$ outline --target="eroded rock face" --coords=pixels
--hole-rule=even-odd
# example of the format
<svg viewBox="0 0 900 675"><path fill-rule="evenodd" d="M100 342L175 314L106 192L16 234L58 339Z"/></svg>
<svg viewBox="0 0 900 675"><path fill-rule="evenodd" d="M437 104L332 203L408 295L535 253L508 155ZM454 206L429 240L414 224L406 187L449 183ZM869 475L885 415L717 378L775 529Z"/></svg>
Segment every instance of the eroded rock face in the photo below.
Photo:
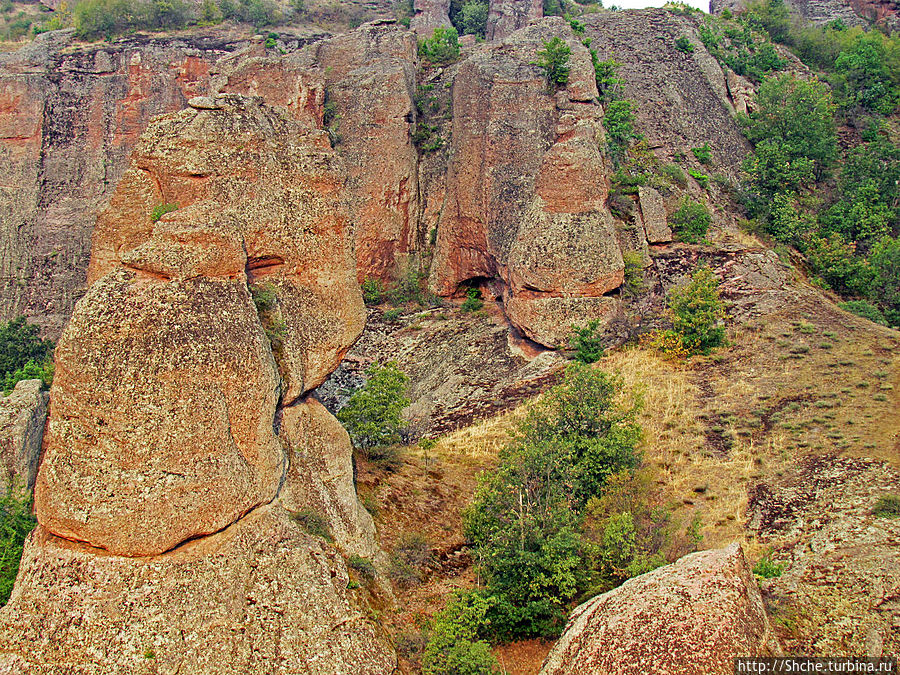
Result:
<svg viewBox="0 0 900 675"><path fill-rule="evenodd" d="M642 675L646 673L688 674L703 673L724 675L733 672L733 658L740 656L770 656L779 651L767 618L759 590L739 545L734 544L728 548L691 554L672 564L628 580L622 586L582 604L573 611L563 635L548 656L541 671L541 675L561 675L571 673Z"/></svg>
<svg viewBox="0 0 900 675"><path fill-rule="evenodd" d="M42 382L38 380L26 380L18 382L11 394L0 397L0 494L6 495L10 488L27 491L33 487L37 472L47 412L48 394L42 391Z"/></svg>
<svg viewBox="0 0 900 675"><path fill-rule="evenodd" d="M437 27L451 27L449 16L450 0L414 0L414 15L410 22L410 28L421 38L430 38Z"/></svg>
<svg viewBox="0 0 900 675"><path fill-rule="evenodd" d="M57 375L52 392L53 410L36 497L38 519L50 532L126 555L158 554L191 537L218 531L254 507L274 498L283 476L286 458L272 426L279 400L287 404L325 379L360 332L364 319L360 294L353 275L341 168L322 131L300 125L285 114L241 96L217 97L215 108L190 109L155 120L135 154L134 162L95 229L90 288L57 346ZM176 204L181 208L153 222L149 214L157 204ZM277 363L269 342L276 342Z"/></svg>
<svg viewBox="0 0 900 675"><path fill-rule="evenodd" d="M436 251L430 281L434 291L445 296L457 292L462 283L473 280L500 278L508 319L529 337L551 346L559 345L559 332L570 330L570 325L552 326L562 313L578 324L596 315L597 299L622 284L623 264L611 217L605 206L607 192L606 167L599 149L603 138L600 107L595 102L597 91L589 53L561 19L552 18L517 32L501 44L478 51L461 65L453 86L454 124L446 196L438 228ZM533 64L543 42L561 34L572 49L569 85L557 92L549 90L541 69Z"/></svg>
<svg viewBox="0 0 900 675"><path fill-rule="evenodd" d="M486 30L486 40L499 40L507 37L517 30L526 26L532 20L541 18L543 14L543 0L492 0L489 4L489 12Z"/></svg>
<svg viewBox="0 0 900 675"><path fill-rule="evenodd" d="M296 673L328 675L385 674L393 672L396 660L377 631L354 605L343 560L334 548L302 530L283 507L275 504L257 510L228 528L161 556L136 558L105 554L82 544L65 541L38 527L28 539L15 591L0 615L0 671L14 674L108 673L175 672L198 675Z"/></svg>

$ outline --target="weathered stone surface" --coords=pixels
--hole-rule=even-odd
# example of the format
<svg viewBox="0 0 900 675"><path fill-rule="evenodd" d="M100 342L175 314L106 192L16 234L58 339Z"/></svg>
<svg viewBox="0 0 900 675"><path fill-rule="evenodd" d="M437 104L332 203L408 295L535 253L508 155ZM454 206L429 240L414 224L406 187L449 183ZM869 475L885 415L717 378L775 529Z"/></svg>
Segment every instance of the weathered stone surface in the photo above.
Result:
<svg viewBox="0 0 900 675"><path fill-rule="evenodd" d="M163 556L132 558L107 554L82 544L65 541L39 527L28 540L14 593L0 614L0 672L15 674L123 674L152 672L209 675L230 673L265 674L295 673L329 675L386 674L393 672L396 659L378 632L355 605L344 563L337 551L322 540L303 531L282 506L275 504L258 509L220 533L191 542Z"/></svg>
<svg viewBox="0 0 900 675"><path fill-rule="evenodd" d="M435 29L439 27L451 27L449 16L450 0L414 0L414 14L410 22L410 28L422 39L431 37Z"/></svg>
<svg viewBox="0 0 900 675"><path fill-rule="evenodd" d="M727 675L733 672L733 658L739 656L766 656L778 653L779 648L770 627L759 590L739 545L734 543L728 548L691 554L672 564L631 579L618 588L594 598L574 609L562 636L548 656L541 671L541 675L561 675L571 673L638 675L649 673L692 675L698 673Z"/></svg>
<svg viewBox="0 0 900 675"><path fill-rule="evenodd" d="M40 523L53 533L127 555L158 554L191 537L217 531L276 494L284 473L285 455L272 427L279 398L288 403L323 380L363 328L362 300L352 270L341 166L320 130L299 125L285 114L239 95L218 96L216 109L190 109L157 119L145 135L129 171L95 229L90 288L59 342L45 457L36 490L36 509ZM175 203L181 207L154 223L149 216L153 204ZM249 291L270 296L261 321ZM278 341L276 364L263 324Z"/></svg>
<svg viewBox="0 0 900 675"><path fill-rule="evenodd" d="M589 319L600 319L602 324L607 323L615 314L619 306L618 299L611 297L560 297L540 295L516 295L506 302L506 312L513 324L521 326L529 338L541 344L551 347L567 347L574 327L582 327Z"/></svg>
<svg viewBox="0 0 900 675"><path fill-rule="evenodd" d="M354 31L311 46L298 55L299 62L317 66L324 75L328 99L336 105L338 142L336 148L346 166L350 209L354 229L353 236L356 251L358 278L394 279L405 265L408 254L416 249L420 235L417 231L418 198L417 173L418 154L410 138L416 113L414 104L417 50L415 35L394 23L372 22Z"/></svg>
<svg viewBox="0 0 900 675"><path fill-rule="evenodd" d="M725 69L726 83L729 95L733 103L736 113L743 114L747 114L752 111L753 102L755 98L755 89L750 81L743 77L738 75L729 69Z"/></svg>
<svg viewBox="0 0 900 675"><path fill-rule="evenodd" d="M38 380L25 380L19 382L11 393L0 398L0 494L7 494L10 488L22 490L31 490L37 473L43 435L47 412L48 394L42 391L42 382Z"/></svg>
<svg viewBox="0 0 900 675"><path fill-rule="evenodd" d="M296 512L310 510L324 517L329 524L335 543L346 552L369 558L375 557L379 551L374 536L375 528L370 514L360 505L355 488L352 461L352 447L349 436L337 420L316 399L310 398L283 409L280 432L289 456L289 474L280 495L281 502L288 510Z"/></svg>
<svg viewBox="0 0 900 675"><path fill-rule="evenodd" d="M491 0L489 4L489 12L486 30L486 40L500 40L507 37L517 30L528 25L530 21L541 18L543 14L543 0Z"/></svg>
<svg viewBox="0 0 900 675"><path fill-rule="evenodd" d="M429 282L437 294L453 295L463 282L484 278L501 280L508 318L532 340L547 331L533 329L532 321L548 327L561 302L577 324L592 317L572 314L578 307L585 311L596 308L596 302L567 302L566 298L596 298L621 285L623 265L610 214L604 206L607 192L606 167L599 150L603 137L590 54L560 18L550 18L518 32L500 44L476 52L460 66L453 88L454 125L446 195L438 228L436 252ZM565 90L550 93L540 69L534 65L535 54L545 41L556 35L564 36L572 50L570 78Z"/></svg>
<svg viewBox="0 0 900 675"><path fill-rule="evenodd" d="M636 125L659 157L670 161L673 154L708 143L713 149L714 170L737 179L741 163L750 147L733 118L733 105L727 90L724 73L716 60L707 52L691 19L665 10L652 8L625 12L609 12L585 15L586 33L601 59L613 58L622 64L619 73L624 82L624 97L635 101ZM687 36L696 48L690 55L676 50L675 42L679 36Z"/></svg>
<svg viewBox="0 0 900 675"><path fill-rule="evenodd" d="M785 649L790 653L843 654L886 656L900 652L900 558L896 555L900 534L900 519L876 516L871 511L880 497L900 493L900 473L895 466L869 459L832 456L809 456L785 474L757 484L751 489L748 529L756 534L764 545L774 548L773 560L786 566L782 576L761 582L774 612L792 620L793 630L784 632Z"/></svg>
<svg viewBox="0 0 900 675"><path fill-rule="evenodd" d="M787 0L786 5L805 19L817 24L821 24L840 19L845 25L867 27L873 24L890 32L900 29L900 4L895 0ZM710 0L710 12L720 13L726 8L734 12L743 11L748 3L744 0Z"/></svg>
<svg viewBox="0 0 900 675"><path fill-rule="evenodd" d="M672 241L672 232L668 225L665 205L662 197L659 192L652 188L642 186L638 188L640 212L648 243L664 243Z"/></svg>

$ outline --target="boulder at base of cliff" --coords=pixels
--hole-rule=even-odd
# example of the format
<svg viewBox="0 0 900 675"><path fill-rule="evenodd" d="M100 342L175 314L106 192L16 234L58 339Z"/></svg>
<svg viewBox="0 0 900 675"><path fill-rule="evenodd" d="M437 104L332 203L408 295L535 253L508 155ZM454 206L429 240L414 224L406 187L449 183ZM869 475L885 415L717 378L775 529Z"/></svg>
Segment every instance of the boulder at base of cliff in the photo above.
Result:
<svg viewBox="0 0 900 675"><path fill-rule="evenodd" d="M734 544L724 549L698 552L684 557L675 563L631 579L618 588L594 598L575 609L561 638L547 657L540 675L565 675L577 673L635 675L650 673L657 675L732 674L735 656L768 656L778 653L778 646L767 617L759 590L739 545Z"/></svg>
<svg viewBox="0 0 900 675"><path fill-rule="evenodd" d="M356 606L344 562L336 549L306 531L278 504L260 508L221 532L188 543L164 555L140 559L109 554L85 545L58 538L39 527L28 539L14 593L0 616L0 673L87 674L174 673L212 675L228 673L256 674L386 675L394 671L396 659L375 628Z"/></svg>

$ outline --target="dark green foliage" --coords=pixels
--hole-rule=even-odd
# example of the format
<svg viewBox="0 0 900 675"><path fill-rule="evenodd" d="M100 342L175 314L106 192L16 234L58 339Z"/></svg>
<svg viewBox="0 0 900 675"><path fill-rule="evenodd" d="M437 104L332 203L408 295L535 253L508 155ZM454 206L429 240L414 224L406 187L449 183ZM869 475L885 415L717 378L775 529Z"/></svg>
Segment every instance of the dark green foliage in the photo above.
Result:
<svg viewBox="0 0 900 675"><path fill-rule="evenodd" d="M586 24L576 18L567 15L566 18L568 22L574 33L578 35L584 35L586 28ZM589 45L589 38L588 43Z"/></svg>
<svg viewBox="0 0 900 675"><path fill-rule="evenodd" d="M492 604L491 600L476 592L470 592L455 596L443 611L437 614L431 629L431 635L424 654L422 671L424 675L492 675L501 673L498 664L487 642L479 638L479 633L486 624L488 612Z"/></svg>
<svg viewBox="0 0 900 675"><path fill-rule="evenodd" d="M594 68L596 85L599 93L599 98L602 103L607 103L621 98L621 91L624 86L624 80L617 75L617 71L622 65L613 59L600 61L595 50L590 51Z"/></svg>
<svg viewBox="0 0 900 675"><path fill-rule="evenodd" d="M381 304L384 294L383 286L380 280L376 279L366 278L361 285L364 303L369 306Z"/></svg>
<svg viewBox="0 0 900 675"><path fill-rule="evenodd" d="M43 361L39 361L30 360L24 365L11 373L7 373L3 381L3 389L5 394L9 394L15 387L18 382L25 380L41 379L43 388L47 389L51 386L54 372L54 364L52 358L46 357Z"/></svg>
<svg viewBox="0 0 900 675"><path fill-rule="evenodd" d="M642 292L645 288L643 277L644 263L643 257L640 252L636 251L623 252L624 274L624 279L622 290L626 296L636 296Z"/></svg>
<svg viewBox="0 0 900 675"><path fill-rule="evenodd" d="M864 300L853 300L839 303L839 307L847 311L881 325L887 325L887 321L883 313L876 307L869 302Z"/></svg>
<svg viewBox="0 0 900 675"><path fill-rule="evenodd" d="M302 527L311 535L320 537L329 542L333 540L327 520L319 513L310 509L305 509L298 512L291 513L291 518L297 522Z"/></svg>
<svg viewBox="0 0 900 675"><path fill-rule="evenodd" d="M843 107L848 108L857 106L883 114L891 114L900 103L900 89L896 85L895 79L899 76L890 72L885 51L884 40L881 36L864 34L858 37L846 51L842 51L834 62L833 84Z"/></svg>
<svg viewBox="0 0 900 675"><path fill-rule="evenodd" d="M871 295L880 305L889 324L896 327L900 327L900 238L884 237L873 249L868 260L873 272L873 281L871 289Z"/></svg>
<svg viewBox="0 0 900 675"><path fill-rule="evenodd" d="M464 312L475 312L483 308L483 301L481 298L481 291L478 289L473 287L466 290L466 299L462 304L460 309Z"/></svg>
<svg viewBox="0 0 900 675"><path fill-rule="evenodd" d="M608 103L603 120L603 125L606 130L608 149L614 159L621 158L627 150L629 145L635 140L639 139L640 135L635 131L634 103L629 100L616 100Z"/></svg>
<svg viewBox="0 0 900 675"><path fill-rule="evenodd" d="M719 281L709 268L704 266L695 270L689 283L670 292L667 297L667 304L672 315L673 329L686 349L692 353L709 354L712 349L721 346L725 341L725 332L724 321L726 316L723 304L719 295Z"/></svg>
<svg viewBox="0 0 900 675"><path fill-rule="evenodd" d="M871 268L864 259L856 255L856 247L852 242L848 242L838 232L826 236L812 236L807 246L806 253L809 266L817 274L832 288L842 293L864 297L870 289L874 276Z"/></svg>
<svg viewBox="0 0 900 675"><path fill-rule="evenodd" d="M756 83L762 82L772 72L784 70L788 62L778 56L773 46L760 31L759 24L754 28L748 20L742 17L735 22L729 21L723 16L721 20L708 16L699 29L701 41L710 53L724 66Z"/></svg>
<svg viewBox="0 0 900 675"><path fill-rule="evenodd" d="M434 65L444 65L454 62L459 58L460 52L457 29L453 27L444 27L440 26L434 29L432 37L425 39L419 43L419 55L425 60Z"/></svg>
<svg viewBox="0 0 900 675"><path fill-rule="evenodd" d="M4 387L10 389L10 377L14 379L12 388L19 379L33 379L27 376L16 378L16 374L24 369L28 371L25 375L32 373L34 378L44 379L49 367L49 378L52 378L52 358L53 342L39 338L39 327L27 323L23 316L8 322L0 328L0 376L5 379Z"/></svg>
<svg viewBox="0 0 900 675"><path fill-rule="evenodd" d="M408 378L399 368L395 362L389 362L382 366L376 361L366 370L367 380L365 384L354 392L346 406L337 412L337 417L348 432L355 447L364 451L371 458L376 457L374 451L380 448L393 445L401 442L403 429L400 416L402 411L410 402L406 395Z"/></svg>
<svg viewBox="0 0 900 675"><path fill-rule="evenodd" d="M691 150L697 160L702 164L707 165L711 165L712 163L711 149L708 143L704 143L703 146L691 148Z"/></svg>
<svg viewBox="0 0 900 675"><path fill-rule="evenodd" d="M479 2L476 0L469 0L462 7L455 19L455 24L462 35L471 34L484 38L489 9L487 2Z"/></svg>
<svg viewBox="0 0 900 675"><path fill-rule="evenodd" d="M565 4L566 0L543 0L543 16L565 16Z"/></svg>
<svg viewBox="0 0 900 675"><path fill-rule="evenodd" d="M711 217L705 205L685 195L681 200L678 208L672 215L669 220L670 225L681 240L690 243L696 243L706 236L711 222Z"/></svg>
<svg viewBox="0 0 900 675"><path fill-rule="evenodd" d="M694 52L695 48L688 38L684 36L681 36L675 40L675 47L680 51L687 54Z"/></svg>
<svg viewBox="0 0 900 675"><path fill-rule="evenodd" d="M5 605L10 597L18 571L25 539L37 523L32 513L30 497L20 495L17 490L11 489L0 500L0 606Z"/></svg>
<svg viewBox="0 0 900 675"><path fill-rule="evenodd" d="M553 88L563 86L568 82L569 72L569 58L571 54L571 49L560 37L554 37L549 41L543 41L543 48L537 51L538 60L535 64L543 70L549 86Z"/></svg>
<svg viewBox="0 0 900 675"><path fill-rule="evenodd" d="M372 580L377 576L377 571L373 563L370 559L365 558L355 554L349 557L347 561L348 567L356 572L366 580Z"/></svg>
<svg viewBox="0 0 900 675"><path fill-rule="evenodd" d="M884 495L878 499L872 510L873 515L884 518L900 518L900 495L892 495Z"/></svg>
<svg viewBox="0 0 900 675"><path fill-rule="evenodd" d="M768 579L780 577L783 572L785 567L784 564L776 563L771 560L771 552L758 561L753 568L753 574L764 579Z"/></svg>
<svg viewBox="0 0 900 675"><path fill-rule="evenodd" d="M574 359L579 362L587 364L594 363L604 356L603 335L599 328L600 322L598 318L590 321L583 327L572 326L573 333L570 339L570 346L575 352Z"/></svg>
<svg viewBox="0 0 900 675"><path fill-rule="evenodd" d="M465 515L466 532L473 544L473 551L486 582L485 594L489 601L485 614L493 638L507 640L519 637L557 635L564 623L569 603L590 586L591 574L590 544L583 540L579 516L587 501L601 493L608 477L618 472L635 470L641 460L636 448L642 434L635 420L641 402L623 394L622 378L581 364L572 364L562 382L531 407L509 447L501 451L498 469L481 475L474 502Z"/></svg>
<svg viewBox="0 0 900 675"><path fill-rule="evenodd" d="M773 41L781 43L791 42L790 37L792 27L790 15L784 0L758 0L748 4L743 17L749 26L755 30L766 32Z"/></svg>

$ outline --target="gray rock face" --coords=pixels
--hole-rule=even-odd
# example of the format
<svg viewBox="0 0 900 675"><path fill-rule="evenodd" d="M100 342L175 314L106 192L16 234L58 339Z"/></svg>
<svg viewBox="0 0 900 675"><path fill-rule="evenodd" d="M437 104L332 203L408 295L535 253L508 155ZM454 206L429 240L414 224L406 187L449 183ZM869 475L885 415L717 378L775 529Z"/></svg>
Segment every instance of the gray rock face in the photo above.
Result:
<svg viewBox="0 0 900 675"><path fill-rule="evenodd" d="M647 241L653 244L670 242L672 238L672 232L668 225L665 205L659 192L652 188L641 186L638 190L640 212L642 221L646 234Z"/></svg>
<svg viewBox="0 0 900 675"><path fill-rule="evenodd" d="M486 40L499 40L507 37L517 30L526 26L532 20L541 18L543 14L543 5L542 0L491 0L489 4L489 14L486 29Z"/></svg>
<svg viewBox="0 0 900 675"><path fill-rule="evenodd" d="M585 17L586 33L601 59L614 59L624 65L618 71L624 82L624 96L636 102L637 127L660 158L669 159L675 152L709 143L713 149L714 170L736 178L740 165L750 148L733 119L734 106L729 96L724 74L718 63L704 48L695 27L690 20L661 9L645 9L635 11L592 14ZM674 47L679 36L687 36L696 48L692 54L684 54Z"/></svg>
<svg viewBox="0 0 900 675"><path fill-rule="evenodd" d="M22 490L32 490L37 472L47 411L48 393L41 391L42 384L41 380L26 380L18 383L13 391L8 395L0 398L0 494L6 494L11 487Z"/></svg>
<svg viewBox="0 0 900 675"><path fill-rule="evenodd" d="M846 25L866 27L874 24L890 32L900 30L900 4L895 0L787 0L786 4L805 19L817 24L823 24L835 20L842 20ZM710 12L719 13L726 9L736 13L742 11L747 5L746 0L710 0Z"/></svg>
<svg viewBox="0 0 900 675"><path fill-rule="evenodd" d="M574 673L641 675L648 673L730 675L733 671L733 658L740 656L770 656L780 651L769 623L759 589L739 545L733 544L727 548L690 554L669 565L631 579L618 588L595 597L574 610L562 636L548 656L541 670L541 675L568 675Z"/></svg>
<svg viewBox="0 0 900 675"><path fill-rule="evenodd" d="M452 25L449 18L450 0L414 0L414 15L410 22L410 28L421 38L430 38L437 27L448 27Z"/></svg>

